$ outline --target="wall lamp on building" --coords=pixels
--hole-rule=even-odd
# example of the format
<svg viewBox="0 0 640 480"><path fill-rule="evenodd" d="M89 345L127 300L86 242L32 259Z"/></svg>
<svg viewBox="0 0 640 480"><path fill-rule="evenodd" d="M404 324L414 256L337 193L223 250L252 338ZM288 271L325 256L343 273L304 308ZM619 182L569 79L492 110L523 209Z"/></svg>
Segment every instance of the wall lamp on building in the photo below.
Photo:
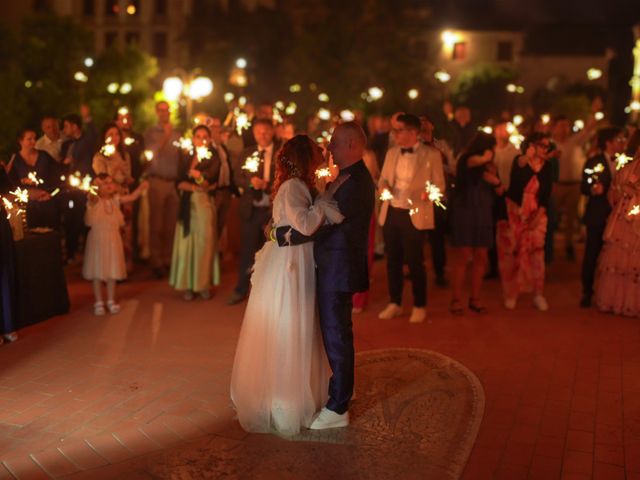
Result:
<svg viewBox="0 0 640 480"><path fill-rule="evenodd" d="M199 70L197 69L191 72L177 71L175 76L167 77L163 83L163 92L167 100L172 101L184 101L186 105L186 110L187 122L191 118L193 106L193 101L199 101L210 95L213 91L214 87L213 82L208 77L201 75Z"/></svg>

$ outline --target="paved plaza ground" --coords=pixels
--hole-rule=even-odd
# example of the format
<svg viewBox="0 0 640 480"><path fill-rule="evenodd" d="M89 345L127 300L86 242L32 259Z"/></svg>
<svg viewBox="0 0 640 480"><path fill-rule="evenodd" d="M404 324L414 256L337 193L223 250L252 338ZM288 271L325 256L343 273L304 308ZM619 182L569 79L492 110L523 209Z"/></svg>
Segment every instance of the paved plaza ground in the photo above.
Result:
<svg viewBox="0 0 640 480"><path fill-rule="evenodd" d="M93 317L91 285L80 279L77 266L68 269L72 312L21 331L20 341L0 348L0 480L52 478L159 478L132 474L146 459L165 451L197 452L206 442L207 448L219 448L246 437L233 418L228 396L230 371L244 306L225 306L236 275L228 263L222 285L212 300L187 303L164 282L148 279L145 269L117 288L123 311L115 316ZM559 259L550 268L547 293L551 311L544 313L534 310L530 296L523 297L513 313L502 309L499 281L492 280L484 284L489 315L452 316L446 311L451 292L430 286L427 323L409 325L407 316L384 322L376 314L387 302L383 261L376 263L372 288L372 303L365 313L353 317L357 351L405 347L431 350L459 361L478 377L485 391L486 404L480 430L463 475L464 479L640 479L640 319L626 318L579 309L579 264ZM317 450L337 448L319 443ZM177 473L172 478L198 478ZM405 288L406 305L410 305L409 290ZM388 471L388 478L398 478L397 472ZM273 478L293 478L274 472Z"/></svg>

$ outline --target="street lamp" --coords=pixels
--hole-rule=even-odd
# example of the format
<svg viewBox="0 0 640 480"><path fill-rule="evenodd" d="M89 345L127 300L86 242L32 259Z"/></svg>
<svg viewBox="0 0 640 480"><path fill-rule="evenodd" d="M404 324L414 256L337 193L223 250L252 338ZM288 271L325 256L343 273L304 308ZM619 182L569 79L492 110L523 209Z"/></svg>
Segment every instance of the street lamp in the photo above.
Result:
<svg viewBox="0 0 640 480"><path fill-rule="evenodd" d="M214 87L212 81L207 77L200 75L200 71L197 69L188 73L181 70L177 71L177 75L166 78L163 83L163 92L167 100L172 101L178 101L183 97L186 102L186 110L187 122L191 118L193 106L193 100L198 101L208 96L212 93Z"/></svg>

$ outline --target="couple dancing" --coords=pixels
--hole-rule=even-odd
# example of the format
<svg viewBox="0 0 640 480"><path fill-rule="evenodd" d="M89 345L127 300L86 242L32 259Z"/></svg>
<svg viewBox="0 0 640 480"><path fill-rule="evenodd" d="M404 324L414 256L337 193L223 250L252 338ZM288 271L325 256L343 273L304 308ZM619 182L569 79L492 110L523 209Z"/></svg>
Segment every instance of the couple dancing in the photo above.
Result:
<svg viewBox="0 0 640 480"><path fill-rule="evenodd" d="M348 409L354 386L354 349L351 317L353 292L368 290L367 244L368 232L374 205L375 187L362 158L367 138L359 125L349 121L336 127L328 148L341 173L321 194L315 191L315 171L324 161L321 149L307 136L299 135L288 141L278 153L273 191L273 226L271 239L256 256L252 280L252 287L238 342L231 380L231 397L243 428L247 431L296 435L301 428L320 429L348 426Z"/></svg>

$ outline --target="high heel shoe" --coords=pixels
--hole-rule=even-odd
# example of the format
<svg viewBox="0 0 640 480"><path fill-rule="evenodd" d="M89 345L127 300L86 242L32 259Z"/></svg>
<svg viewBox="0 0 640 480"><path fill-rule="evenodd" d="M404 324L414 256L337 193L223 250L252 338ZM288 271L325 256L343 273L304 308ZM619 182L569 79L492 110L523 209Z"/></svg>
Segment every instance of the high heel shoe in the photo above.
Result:
<svg viewBox="0 0 640 480"><path fill-rule="evenodd" d="M470 298L469 301L468 305L469 309L479 314L484 314L488 313L488 309L477 301L476 299Z"/></svg>

